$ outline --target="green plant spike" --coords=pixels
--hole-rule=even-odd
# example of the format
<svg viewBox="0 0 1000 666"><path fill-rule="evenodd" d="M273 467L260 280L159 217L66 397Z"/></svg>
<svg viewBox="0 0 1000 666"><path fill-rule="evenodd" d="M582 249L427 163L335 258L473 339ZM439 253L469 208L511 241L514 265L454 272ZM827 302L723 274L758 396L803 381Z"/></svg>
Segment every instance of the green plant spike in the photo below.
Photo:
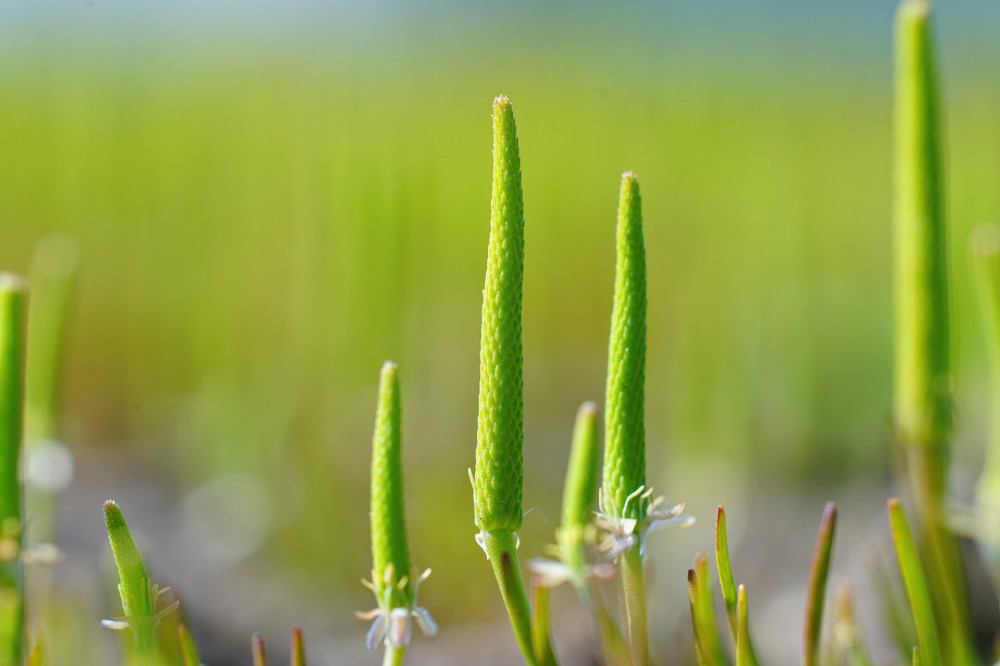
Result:
<svg viewBox="0 0 1000 666"><path fill-rule="evenodd" d="M131 630L134 636L135 663L142 666L159 663L161 655L156 639L156 629L163 617L176 609L181 602L177 601L157 611L157 600L170 588L162 588L152 584L147 574L141 557L118 505L110 500L104 503L105 520L114 558L119 575L118 588L124 613L122 617L103 620L102 627L114 630Z"/></svg>
<svg viewBox="0 0 1000 666"><path fill-rule="evenodd" d="M646 269L639 183L634 173L626 172L621 179L616 236L616 263L614 293L609 344L605 413L605 451L603 473L603 491L614 512L641 522L644 517L644 504L639 501L626 502L627 498L645 485L645 425L644 421L646 332Z"/></svg>
<svg viewBox="0 0 1000 666"><path fill-rule="evenodd" d="M715 537L716 560L721 589L728 618L734 640L738 637L738 611L737 607L738 601L737 589L731 565L728 544L726 517L724 508L720 505L717 509Z"/></svg>
<svg viewBox="0 0 1000 666"><path fill-rule="evenodd" d="M528 663L535 664L531 631L531 612L516 551L515 531L520 528L522 520L523 472L523 365L521 316L524 258L524 221L519 150L513 109L509 100L501 95L493 102L493 177L487 267L483 297L480 358L479 410L475 470L473 477L475 519L479 532L477 539L491 563L521 652Z"/></svg>
<svg viewBox="0 0 1000 666"><path fill-rule="evenodd" d="M290 666L306 666L306 658L303 633L300 627L296 626L292 628L291 641L291 653Z"/></svg>
<svg viewBox="0 0 1000 666"><path fill-rule="evenodd" d="M618 538L627 539L621 568L632 657L635 666L648 664L648 635L642 557L642 528L646 507L642 493L645 487L645 427L644 423L646 328L646 272L639 183L634 173L626 171L621 180L616 236L616 264L606 387L605 424L605 450L602 485L607 512L627 529L616 530Z"/></svg>
<svg viewBox="0 0 1000 666"><path fill-rule="evenodd" d="M977 663L970 631L970 616L964 571L956 540L947 525L946 481L949 458L949 439L952 419L947 246L937 74L931 32L931 3L927 0L902 0L896 15L895 166L894 244L895 248L895 414L898 438L906 454L908 480L915 502L917 526L928 580L944 631L945 650L954 665ZM924 661L931 658L922 650Z"/></svg>
<svg viewBox="0 0 1000 666"><path fill-rule="evenodd" d="M534 655L537 663L541 666L556 666L557 660L551 643L551 614L549 588L535 583L532 587L534 606L532 633Z"/></svg>
<svg viewBox="0 0 1000 666"><path fill-rule="evenodd" d="M744 585L739 585L737 594L738 632L736 642L736 666L760 666L749 634L747 591Z"/></svg>
<svg viewBox="0 0 1000 666"><path fill-rule="evenodd" d="M916 627L921 656L925 666L939 666L943 664L937 624L934 613L935 609L915 542L911 533L904 510L896 498L888 500L888 509L892 536L897 558Z"/></svg>
<svg viewBox="0 0 1000 666"><path fill-rule="evenodd" d="M26 286L23 279L10 273L0 273L0 666L19 666L23 658L24 592L20 558L22 531L21 482L19 476L22 436L24 338L23 334L26 294Z"/></svg>
<svg viewBox="0 0 1000 666"><path fill-rule="evenodd" d="M45 653L41 640L39 638L35 643L28 655L26 663L26 666L45 666L46 662Z"/></svg>
<svg viewBox="0 0 1000 666"><path fill-rule="evenodd" d="M254 633L252 636L251 646L252 654L253 666L268 666L265 643L263 637L258 633Z"/></svg>
<svg viewBox="0 0 1000 666"><path fill-rule="evenodd" d="M184 624L178 624L178 639L180 647L181 658L184 666L202 666L195 641L190 633Z"/></svg>
<svg viewBox="0 0 1000 666"><path fill-rule="evenodd" d="M372 443L371 487L371 541L373 565L371 582L363 582L376 596L376 609L355 615L361 619L373 621L366 640L369 650L374 650L380 643L385 645L384 664L402 664L412 632L413 619L427 636L435 636L437 628L427 611L416 604L419 585L430 573L429 569L415 579L412 575L405 525L401 452L401 399L397 365L388 360L381 369L374 433Z"/></svg>
<svg viewBox="0 0 1000 666"><path fill-rule="evenodd" d="M974 231L972 244L975 260L978 292L987 345L991 388L989 438L983 469L976 486L975 494L977 525L977 542L985 563L991 574L996 588L1000 590L1000 227L985 223Z"/></svg>
<svg viewBox="0 0 1000 666"><path fill-rule="evenodd" d="M708 573L708 556L704 553L699 553L696 557L694 565L688 572L688 587L694 639L698 663L702 666L727 666L725 652L718 632L711 591L711 580Z"/></svg>
<svg viewBox="0 0 1000 666"><path fill-rule="evenodd" d="M805 666L820 666L820 642L825 596L835 533L837 514L836 504L829 502L825 508L821 520L813 555L806 608L806 620L804 632L804 658L803 662Z"/></svg>

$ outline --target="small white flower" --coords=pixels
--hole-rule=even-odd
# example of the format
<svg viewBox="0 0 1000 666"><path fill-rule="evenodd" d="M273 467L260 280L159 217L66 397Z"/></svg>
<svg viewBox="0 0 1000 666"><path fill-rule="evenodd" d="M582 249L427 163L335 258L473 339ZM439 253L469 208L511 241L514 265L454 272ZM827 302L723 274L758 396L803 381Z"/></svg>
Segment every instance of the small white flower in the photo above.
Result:
<svg viewBox="0 0 1000 666"><path fill-rule="evenodd" d="M627 497L619 513L601 489L599 496L599 511L595 512L595 523L599 529L608 535L598 549L616 564L620 556L638 544L641 555L645 557L645 538L652 531L664 528L672 528L677 529L687 527L695 522L694 517L682 513L685 504L681 503L665 508L666 500L662 495L652 499L653 489L642 485ZM644 511L639 512L645 516L640 525L638 519L626 517L629 505L633 501L639 502Z"/></svg>
<svg viewBox="0 0 1000 666"><path fill-rule="evenodd" d="M426 569L414 582L412 603L410 607L390 608L390 598L393 588L401 591L405 589L410 579L406 574L394 584L393 566L386 567L383 579L385 586L380 597L375 584L376 574L372 571L372 582L362 579L362 584L375 594L378 607L366 612L355 612L357 618L366 621L373 621L365 639L369 651L373 651L381 642L396 649L408 645L412 634L411 618L415 620L425 636L432 638L437 635L438 627L426 609L416 605L419 585L430 576L432 570Z"/></svg>
<svg viewBox="0 0 1000 666"><path fill-rule="evenodd" d="M101 620L101 627L108 629L118 631L124 630L130 628L136 628L143 624L149 624L155 626L167 615L179 607L181 601L177 600L168 606L157 612L152 617L144 618L130 617L126 616L109 618ZM152 585L149 592L153 601L154 608L160 597L170 589L169 587L160 588L159 585ZM119 590L121 593L121 585L119 585Z"/></svg>

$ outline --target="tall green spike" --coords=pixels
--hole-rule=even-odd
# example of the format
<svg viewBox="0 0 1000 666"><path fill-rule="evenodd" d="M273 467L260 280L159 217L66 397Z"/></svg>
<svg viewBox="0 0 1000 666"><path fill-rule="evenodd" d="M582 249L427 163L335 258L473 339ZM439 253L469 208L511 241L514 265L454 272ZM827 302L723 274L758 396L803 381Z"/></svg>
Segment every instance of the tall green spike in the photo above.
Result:
<svg viewBox="0 0 1000 666"><path fill-rule="evenodd" d="M405 526L401 454L401 407L397 364L387 361L381 369L377 412L372 447L371 486L371 529L374 584L380 599L387 586L387 569L391 568L389 602L390 608L409 607L413 601L410 560ZM408 581L402 588L398 584L405 576Z"/></svg>
<svg viewBox="0 0 1000 666"><path fill-rule="evenodd" d="M645 426L644 419L646 340L646 267L639 184L634 172L625 172L621 181L616 237L616 267L606 387L605 426L605 449L603 475L604 494L616 513L626 511L626 517L642 520L645 507L642 502L634 501L624 506L627 497L645 483Z"/></svg>
<svg viewBox="0 0 1000 666"><path fill-rule="evenodd" d="M524 256L524 220L519 151L513 109L507 97L500 96L493 103L493 179L487 267L483 297L480 360L480 387L475 479L475 513L477 526L484 532L519 529L522 521L523 466L522 457L523 433L523 370L521 318Z"/></svg>

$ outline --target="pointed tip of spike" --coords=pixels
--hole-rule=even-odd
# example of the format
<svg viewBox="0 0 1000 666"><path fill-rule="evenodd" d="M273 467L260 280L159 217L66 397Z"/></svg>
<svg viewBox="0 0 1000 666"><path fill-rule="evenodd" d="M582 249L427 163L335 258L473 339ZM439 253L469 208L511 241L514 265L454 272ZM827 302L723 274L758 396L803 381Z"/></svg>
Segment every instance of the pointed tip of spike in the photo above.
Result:
<svg viewBox="0 0 1000 666"><path fill-rule="evenodd" d="M381 374L384 376L389 376L395 374L398 370L398 364L391 360L386 360L383 364L381 368Z"/></svg>
<svg viewBox="0 0 1000 666"><path fill-rule="evenodd" d="M899 510L900 506L900 502L898 498L892 497L887 500L887 505L890 511L894 511Z"/></svg>
<svg viewBox="0 0 1000 666"><path fill-rule="evenodd" d="M931 13L933 8L931 0L901 0L898 11L901 16L917 18L926 17Z"/></svg>
<svg viewBox="0 0 1000 666"><path fill-rule="evenodd" d="M23 292L27 290L27 280L23 277L17 274L10 272L0 272L0 292Z"/></svg>

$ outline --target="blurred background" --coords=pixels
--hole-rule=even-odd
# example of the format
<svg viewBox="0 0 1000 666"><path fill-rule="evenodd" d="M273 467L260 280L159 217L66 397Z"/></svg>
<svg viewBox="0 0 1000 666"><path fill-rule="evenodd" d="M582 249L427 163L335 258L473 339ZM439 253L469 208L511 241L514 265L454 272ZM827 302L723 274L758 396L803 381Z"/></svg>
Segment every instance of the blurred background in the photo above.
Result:
<svg viewBox="0 0 1000 666"><path fill-rule="evenodd" d="M350 613L375 601L356 581L370 569L367 501L369 450L379 366L389 357L402 367L408 532L416 565L437 571L420 595L443 629L435 643L415 639L414 663L487 663L515 663L514 646L491 574L475 543L469 479L475 443L480 305L488 234L492 99L502 92L514 102L520 136L526 214L525 337L525 506L540 509L524 520L522 556L536 555L552 540L573 417L582 400L603 398L619 174L635 169L642 185L649 270L648 446L650 483L701 519L697 528L656 538L654 615L660 652L685 654L685 571L696 550L710 548L713 507L727 503L739 578L752 575L761 622L796 612L823 499L842 502L844 527L833 574L865 569L869 526L878 534L888 485L891 388L891 1L804 3L791 0L539 3L430 0L423 2L16 0L0 4L0 267L26 273L40 238L61 231L77 240L80 262L64 349L59 435L76 454L76 475L60 510L61 593L82 607L49 621L51 633L69 632L94 665L113 659L96 621L118 610L107 573L100 500L115 496L143 544L156 581L173 585L208 664L249 663L249 631L263 631L281 656L290 623L301 623L318 663L377 663L363 652L364 626ZM983 220L1000 220L1000 6L990 0L940 0L937 31L943 81L958 413L956 490L965 498L984 443L986 384L983 343L967 263L969 229ZM570 594L556 597L567 651L590 639ZM760 636L760 650L771 663L794 663L797 646ZM774 570L779 543L789 566Z"/></svg>

